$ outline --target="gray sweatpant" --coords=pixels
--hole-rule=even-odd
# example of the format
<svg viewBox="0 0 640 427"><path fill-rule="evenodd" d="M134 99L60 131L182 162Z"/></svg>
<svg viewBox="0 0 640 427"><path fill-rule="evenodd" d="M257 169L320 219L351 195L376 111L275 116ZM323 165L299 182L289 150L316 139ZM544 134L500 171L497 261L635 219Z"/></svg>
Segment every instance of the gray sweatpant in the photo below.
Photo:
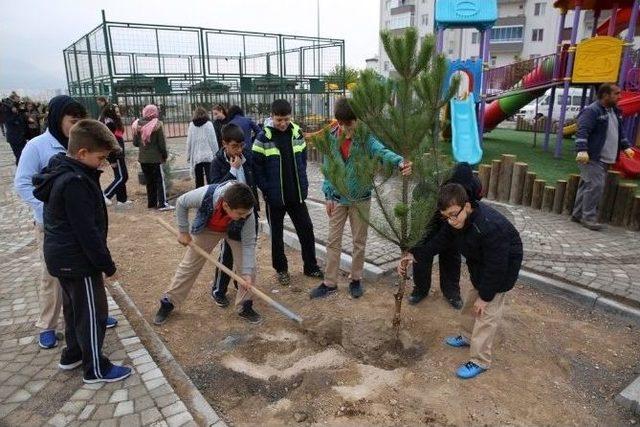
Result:
<svg viewBox="0 0 640 427"><path fill-rule="evenodd" d="M596 161L590 160L588 163L579 165L581 173L581 179L578 188L572 215L586 221L593 222L597 222L598 206L603 193L605 181L609 165L600 161Z"/></svg>

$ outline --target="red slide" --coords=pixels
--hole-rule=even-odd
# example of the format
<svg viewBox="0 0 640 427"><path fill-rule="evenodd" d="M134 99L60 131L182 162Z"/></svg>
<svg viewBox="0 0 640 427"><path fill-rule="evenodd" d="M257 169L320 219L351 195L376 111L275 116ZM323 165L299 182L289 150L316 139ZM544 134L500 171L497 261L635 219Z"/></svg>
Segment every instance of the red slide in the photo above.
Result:
<svg viewBox="0 0 640 427"><path fill-rule="evenodd" d="M631 8L624 8L618 10L616 20L616 24L613 36L618 35L622 31L628 28L629 21L631 17ZM608 29L610 21L610 18L608 18L598 26L597 31L597 35L604 36L608 35ZM637 30L635 34L638 34ZM639 25L640 27L640 20Z"/></svg>
<svg viewBox="0 0 640 427"><path fill-rule="evenodd" d="M628 158L624 153L620 153L617 161L613 168L615 170L621 172L624 178L634 179L640 177L640 148L634 147L635 155L633 158ZM640 93L634 92L625 92L623 91L620 99L618 102L618 106L622 111L625 117L631 116L640 113Z"/></svg>

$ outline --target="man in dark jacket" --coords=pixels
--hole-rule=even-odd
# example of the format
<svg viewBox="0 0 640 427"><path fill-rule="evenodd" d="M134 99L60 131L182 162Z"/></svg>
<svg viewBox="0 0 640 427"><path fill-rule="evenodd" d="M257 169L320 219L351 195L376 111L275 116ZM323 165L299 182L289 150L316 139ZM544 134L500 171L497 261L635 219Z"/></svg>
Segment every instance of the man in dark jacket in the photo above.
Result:
<svg viewBox="0 0 640 427"><path fill-rule="evenodd" d="M461 259L460 254L455 246L450 246L442 250L438 255L440 287L443 295L454 309L461 309L463 305L460 295L460 288L459 284ZM431 285L431 278L433 262L433 256L422 257L422 253L416 253L416 262L413 267L414 288L409 298L410 304L417 304L428 296ZM461 185L466 189L470 202L478 202L482 197L482 189L480 181L473 175L473 171L468 163L460 163L455 166L452 176L446 183L456 183ZM428 226L428 231L423 240L423 245L435 236L446 223L442 218L441 214L436 210Z"/></svg>
<svg viewBox="0 0 640 427"><path fill-rule="evenodd" d="M229 123L235 124L241 128L244 134L244 138L245 147L251 152L253 140L260 133L261 129L251 118L245 117L243 110L238 105L234 105L229 108L228 113Z"/></svg>
<svg viewBox="0 0 640 427"><path fill-rule="evenodd" d="M113 276L117 271L107 246L108 221L106 208L99 181L100 173L98 169L112 151L119 149L116 139L108 128L98 121L84 119L75 124L70 133L67 155L60 153L52 157L47 168L33 177L34 196L44 203L44 258L49 273L59 279L63 292L63 311L66 325L65 336L67 346L62 352L59 367L65 371L84 365L84 383L112 382L127 378L131 373L131 368L113 365L102 353L107 317L107 301L102 275Z"/></svg>
<svg viewBox="0 0 640 427"><path fill-rule="evenodd" d="M398 267L399 274L406 275L407 264L415 262L417 256L432 256L453 243L465 258L470 274L472 285L465 297L462 312L462 331L460 335L446 338L446 344L455 347L470 347L471 353L470 361L460 366L457 371L458 376L465 379L472 378L488 369L491 363L492 343L502 315L506 292L512 289L518 277L523 255L522 243L518 231L503 215L481 202L470 202L467 192L460 184L451 183L443 186L439 195L438 208L442 217L448 223L430 240L413 248L403 256Z"/></svg>
<svg viewBox="0 0 640 427"><path fill-rule="evenodd" d="M312 223L305 202L308 189L308 181L306 171L306 144L300 127L291 122L291 106L288 101L281 99L273 101L271 108L271 124L266 126L254 142L252 149L256 181L265 199L267 217L270 227L272 250L272 264L278 275L279 282L284 286L288 286L290 282L287 259L284 251L283 230L285 213L291 218L300 242L305 275L316 278L322 278L323 274L318 266L315 251L315 239Z"/></svg>
<svg viewBox="0 0 640 427"><path fill-rule="evenodd" d="M578 119L578 128L575 139L577 154L576 158L581 172L581 180L578 188L571 220L575 222L580 222L584 227L594 231L602 229L603 225L597 222L598 206L603 193L605 180L609 167L616 162L620 151L624 150L625 155L631 158L634 154L629 142L624 134L622 116L621 112L617 107L617 103L620 96L620 89L617 85L604 83L599 87L597 94L598 100L584 109Z"/></svg>
<svg viewBox="0 0 640 427"><path fill-rule="evenodd" d="M13 93L11 97L3 101L4 116L6 129L6 138L12 149L15 159L15 164L18 165L21 154L27 140L27 120L26 111L20 104L20 99L17 94Z"/></svg>

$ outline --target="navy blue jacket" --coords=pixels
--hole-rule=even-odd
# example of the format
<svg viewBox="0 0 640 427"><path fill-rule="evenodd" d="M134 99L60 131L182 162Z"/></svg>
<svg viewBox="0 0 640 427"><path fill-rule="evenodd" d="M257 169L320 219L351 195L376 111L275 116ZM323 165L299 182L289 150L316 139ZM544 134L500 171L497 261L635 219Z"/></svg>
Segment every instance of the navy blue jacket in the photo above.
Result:
<svg viewBox="0 0 640 427"><path fill-rule="evenodd" d="M253 157L253 168L256 182L263 194L267 203L275 207L281 207L285 205L285 186L283 182L283 157L280 146L284 149L292 150L294 161L295 182L285 184L289 188L293 188L296 193L295 198L298 203L302 203L307 197L308 191L306 143L301 129L297 124L292 123L284 134L269 126L259 133L252 147ZM288 141L276 141L277 137L285 137Z"/></svg>
<svg viewBox="0 0 640 427"><path fill-rule="evenodd" d="M103 195L99 182L101 171L88 167L76 160L61 153L52 157L47 167L33 177L35 189L33 193L36 198L44 202L44 256L48 271L53 277L83 277L103 272L110 276L114 274L116 269L107 245L108 217Z"/></svg>
<svg viewBox="0 0 640 427"><path fill-rule="evenodd" d="M456 245L460 253L465 257L473 285L477 290L481 299L488 302L494 299L496 293L505 292L513 288L518 276L523 256L523 248L519 233L511 223L499 212L481 202L473 202L473 211L467 220L465 227L461 230L455 229L448 224L442 226L438 233L429 241L425 241L410 250L413 254L420 253L427 257L432 257L452 244Z"/></svg>
<svg viewBox="0 0 640 427"><path fill-rule="evenodd" d="M580 114L578 118L578 128L575 139L576 145L576 151L587 151L589 155L590 160L596 161L600 160L600 156L606 140L608 125L608 117L606 109L601 105L598 100L585 108ZM619 150L623 150L631 147L631 146L624 133L621 110L616 107L613 107L618 120L618 146Z"/></svg>
<svg viewBox="0 0 640 427"><path fill-rule="evenodd" d="M244 116L240 114L236 114L230 118L228 123L232 123L235 124L241 128L244 134L244 139L245 147L249 150L251 150L252 145L254 138L261 130L259 126L251 119ZM221 141L218 142L221 144Z"/></svg>

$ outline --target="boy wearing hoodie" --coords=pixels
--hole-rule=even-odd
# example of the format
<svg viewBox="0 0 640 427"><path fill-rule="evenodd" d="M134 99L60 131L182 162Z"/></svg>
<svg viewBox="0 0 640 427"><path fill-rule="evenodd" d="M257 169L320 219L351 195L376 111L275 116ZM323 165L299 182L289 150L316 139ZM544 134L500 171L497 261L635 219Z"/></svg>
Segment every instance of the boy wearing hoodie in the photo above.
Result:
<svg viewBox="0 0 640 427"><path fill-rule="evenodd" d="M418 256L433 256L445 248L454 245L465 258L470 274L472 286L465 296L461 316L462 330L459 335L447 337L445 341L447 345L457 348L470 347L470 360L459 367L456 372L457 376L463 379L473 378L490 368L492 358L492 344L503 314L506 293L513 288L518 277L523 255L523 250L520 235L513 225L499 212L481 202L470 200L467 190L461 185L456 183L448 183L441 188L438 199L438 209L441 216L446 223L433 238L416 246L403 256L398 266L398 274L406 275L408 264L415 263Z"/></svg>
<svg viewBox="0 0 640 427"><path fill-rule="evenodd" d="M284 249L283 232L285 215L288 214L294 226L300 243L305 275L316 278L323 278L323 274L318 265L315 252L315 239L313 227L305 201L308 190L308 182L306 170L307 157L305 140L301 128L291 121L292 106L285 99L278 99L271 104L271 122L267 121L263 130L257 137L252 148L254 170L257 184L265 198L267 218L270 226L272 257L272 266L276 270L280 284L287 287L290 283L290 276L288 272L288 264Z"/></svg>
<svg viewBox="0 0 640 427"><path fill-rule="evenodd" d="M34 189L32 178L48 165L50 159L55 155L60 153L64 154L67 149L71 127L79 121L88 115L83 105L66 95L60 95L51 99L48 106L47 129L44 133L34 138L27 143L22 153L16 172L14 180L14 187L20 198L30 206L33 213L36 238L38 244L41 263L41 274L38 295L40 309L39 318L35 326L41 330L38 343L41 348L49 349L57 346L56 329L62 304L62 293L57 279L49 274L44 261L43 248L44 235L43 214L43 203L34 197L33 193ZM107 317L107 328L115 327L117 323L115 318Z"/></svg>
<svg viewBox="0 0 640 427"><path fill-rule="evenodd" d="M220 184L213 184L196 189L184 194L178 198L176 206L176 216L179 233L178 242L186 247L192 242L208 253L223 239L231 249L236 270L248 284L253 284L256 270L255 260L256 238L255 221L253 211L256 201L253 193L247 185L236 181L230 181ZM185 300L206 261L204 257L189 246L177 269L170 285L160 302L160 306L154 318L154 324L163 325L172 311ZM243 288L236 294L236 305L240 307L239 316L251 323L260 323L261 316L253 310L251 300L247 300L248 290ZM190 227L189 210L198 210Z"/></svg>
<svg viewBox="0 0 640 427"><path fill-rule="evenodd" d="M44 258L49 273L59 279L63 294L63 312L65 320L66 347L62 351L59 367L64 370L71 370L82 365L84 369L83 382L88 383L111 382L122 380L131 374L131 367L113 365L102 353L107 317L107 299L102 275L113 276L117 270L107 246L108 216L99 180L101 173L98 169L112 152L120 150L115 137L105 125L95 120L85 119L74 125L70 132L67 154L59 153L52 157L46 169L33 177L34 196L44 203Z"/></svg>

